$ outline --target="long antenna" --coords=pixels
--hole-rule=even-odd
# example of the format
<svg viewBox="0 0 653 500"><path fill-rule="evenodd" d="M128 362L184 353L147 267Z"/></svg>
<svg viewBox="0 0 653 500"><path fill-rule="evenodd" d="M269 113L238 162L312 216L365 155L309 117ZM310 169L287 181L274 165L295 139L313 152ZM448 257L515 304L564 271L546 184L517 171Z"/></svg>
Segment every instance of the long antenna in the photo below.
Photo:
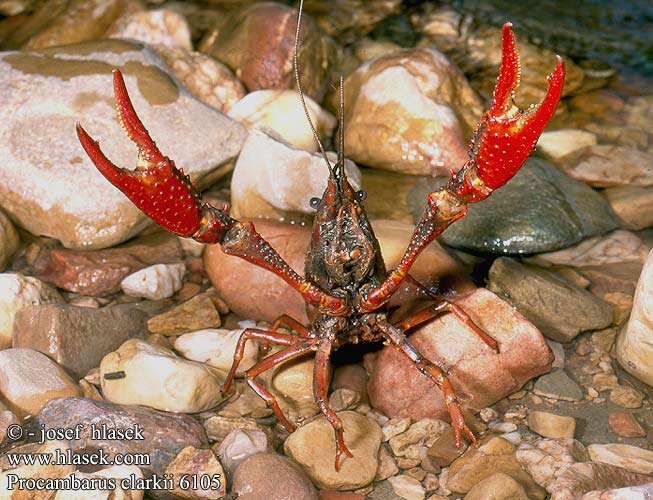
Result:
<svg viewBox="0 0 653 500"><path fill-rule="evenodd" d="M298 56L301 21L304 0L300 0L300 4L298 14L294 52L294 70L297 87L300 99L307 119L314 137L332 175L335 175L333 167L329 161L324 147L318 135L308 111L301 85L298 67Z"/></svg>
<svg viewBox="0 0 653 500"><path fill-rule="evenodd" d="M339 167L344 171L344 164L345 160L344 151L344 128L345 124L344 115L344 78L342 74L340 76L340 86L339 121L339 140L338 163Z"/></svg>

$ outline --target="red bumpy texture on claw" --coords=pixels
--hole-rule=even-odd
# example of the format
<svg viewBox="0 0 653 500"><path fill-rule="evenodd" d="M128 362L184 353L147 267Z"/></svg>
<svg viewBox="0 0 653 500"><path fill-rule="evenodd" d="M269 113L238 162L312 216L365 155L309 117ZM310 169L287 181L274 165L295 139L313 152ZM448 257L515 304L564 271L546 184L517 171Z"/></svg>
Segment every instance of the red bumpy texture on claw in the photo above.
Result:
<svg viewBox="0 0 653 500"><path fill-rule="evenodd" d="M90 137L80 124L77 124L77 134L83 147L100 172L115 186L126 194L141 210L166 229L181 236L191 236L200 228L202 216L199 196L183 171L175 167L174 162L161 153L136 114L128 95L122 75L118 69L113 71L117 113L123 128L131 140L135 142L139 149L137 169L131 170L117 167L103 154L97 142Z"/></svg>
<svg viewBox="0 0 653 500"><path fill-rule="evenodd" d="M548 87L546 95L541 103L522 112L513 102L513 95L520 82L520 65L516 42L511 23L506 23L503 27L502 62L490 109L486 111L472 141L470 151L470 159L464 169L475 166L476 175L483 185L491 191L503 185L514 176L533 149L540 135L553 115L561 94L565 75L564 63L559 55L554 70L548 78ZM475 201L487 197L482 193L478 193L466 178L465 187L458 193L470 196L470 201Z"/></svg>

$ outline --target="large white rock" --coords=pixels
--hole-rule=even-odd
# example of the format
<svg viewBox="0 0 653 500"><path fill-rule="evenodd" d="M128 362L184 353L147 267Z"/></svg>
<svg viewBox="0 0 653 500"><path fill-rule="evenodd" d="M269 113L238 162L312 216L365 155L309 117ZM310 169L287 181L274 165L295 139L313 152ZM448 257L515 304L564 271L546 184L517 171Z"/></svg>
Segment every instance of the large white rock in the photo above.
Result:
<svg viewBox="0 0 653 500"><path fill-rule="evenodd" d="M0 197L3 207L17 224L35 234L57 238L68 248L100 248L114 245L135 235L149 223L147 218L97 171L81 147L75 135L75 123L79 121L95 139L99 140L106 155L117 165L131 168L136 165L137 148L124 134L116 116L111 71L116 67L122 71L135 108L161 150L196 180L200 179L204 185L222 176L229 167L228 162L238 154L246 135L245 127L195 99L170 76L168 68L154 52L140 44L117 40L97 40L74 45L49 48L38 52L0 52L0 158Z"/></svg>
<svg viewBox="0 0 653 500"><path fill-rule="evenodd" d="M2 273L0 277L0 349L10 347L12 343L13 325L15 315L23 307L48 303L60 303L64 300L56 289L35 278L17 273Z"/></svg>
<svg viewBox="0 0 653 500"><path fill-rule="evenodd" d="M124 343L118 350L106 355L100 365L102 391L107 400L114 403L126 405L141 405L165 411L188 413L196 413L210 409L222 400L220 389L225 377L225 373L214 368L195 362L181 359L168 349L137 339L131 339Z"/></svg>
<svg viewBox="0 0 653 500"><path fill-rule="evenodd" d="M625 328L622 329L617 338L616 345L617 359L624 369L649 385L653 385L653 250L648 256L640 275L633 301L633 306L630 318Z"/></svg>
<svg viewBox="0 0 653 500"><path fill-rule="evenodd" d="M252 129L234 168L231 185L232 213L239 218L278 218L285 211L313 214L315 210L309 203L312 197L321 198L326 187L329 171L322 156L297 149L261 130ZM350 183L357 190L361 184L361 174L357 167L351 162L347 160L345 169ZM336 159L335 155L329 154L330 160L333 164Z"/></svg>
<svg viewBox="0 0 653 500"><path fill-rule="evenodd" d="M229 112L229 116L249 126L264 129L271 129L293 146L310 152L318 152L318 146L311 130L299 97L296 90L275 90L270 89L254 91L248 94L237 103ZM334 116L325 110L309 97L305 95L305 100L309 115L318 134L322 141L332 134L337 122Z"/></svg>
<svg viewBox="0 0 653 500"><path fill-rule="evenodd" d="M231 367L234 360L234 352L238 341L243 331L242 329L231 330L223 329L205 329L187 333L178 337L174 343L174 348L185 358L207 364L227 372ZM258 355L258 342L254 340L248 340L245 345L244 354L236 373L238 375L242 374L256 363Z"/></svg>

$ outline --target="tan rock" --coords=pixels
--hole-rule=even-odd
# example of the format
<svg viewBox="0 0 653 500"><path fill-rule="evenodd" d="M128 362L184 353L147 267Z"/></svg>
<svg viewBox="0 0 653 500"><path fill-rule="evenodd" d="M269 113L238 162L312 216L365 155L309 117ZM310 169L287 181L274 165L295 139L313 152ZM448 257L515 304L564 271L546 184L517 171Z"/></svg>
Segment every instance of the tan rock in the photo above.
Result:
<svg viewBox="0 0 653 500"><path fill-rule="evenodd" d="M268 448L268 440L266 435L263 431L252 429L235 429L226 436L219 446L217 452L221 462L227 472L232 476L239 464L253 454L266 452Z"/></svg>
<svg viewBox="0 0 653 500"><path fill-rule="evenodd" d="M258 423L254 418L232 417L225 417L218 415L210 415L203 423L205 429L209 439L212 442L221 442L233 431L237 429L248 430L258 430L263 431L267 435L272 447L275 447L278 443L278 438L269 426L265 426Z"/></svg>
<svg viewBox="0 0 653 500"><path fill-rule="evenodd" d="M537 255L536 260L550 263L576 267L599 266L604 266L608 264L622 264L626 262L644 262L648 251L646 246L638 236L630 231L616 230L606 235L593 237L571 247L561 250Z"/></svg>
<svg viewBox="0 0 653 500"><path fill-rule="evenodd" d="M515 447L506 440L500 437L490 437L483 440L478 448L472 447L461 457L454 461L449 469L448 479L446 483L447 488L457 493L468 493L473 486L494 473L501 472L509 475L523 486L529 497L543 500L546 494L521 467L515 457Z"/></svg>
<svg viewBox="0 0 653 500"><path fill-rule="evenodd" d="M248 94L232 107L228 114L232 118L241 122L250 127L272 130L288 143L297 148L310 152L315 152L319 150L305 114L304 108L295 90L258 90ZM336 118L330 113L322 108L314 101L306 95L305 101L314 126L319 136L323 142L332 135L336 124Z"/></svg>
<svg viewBox="0 0 653 500"><path fill-rule="evenodd" d="M275 396L283 412L291 422L300 422L317 414L320 410L314 398L313 380L314 364L314 357L308 356L280 365L273 371L270 389Z"/></svg>
<svg viewBox="0 0 653 500"><path fill-rule="evenodd" d="M99 486L95 489L74 490L70 489L58 490L53 500L141 500L143 497L143 490L131 489L126 489L122 487L122 480L130 481L132 473L135 478L143 479L143 475L139 468L135 466L115 466L110 468L100 470L93 473L85 473L77 471L69 475L80 481L92 481ZM115 488L108 487L112 478L115 482Z"/></svg>
<svg viewBox="0 0 653 500"><path fill-rule="evenodd" d="M609 397L610 401L624 408L633 409L639 408L642 406L644 398L644 394L630 386L618 385L612 389Z"/></svg>
<svg viewBox="0 0 653 500"><path fill-rule="evenodd" d="M18 417L23 418L36 415L47 402L53 399L82 395L79 387L61 367L45 355L32 349L20 348L11 348L0 351L0 394L3 400Z"/></svg>
<svg viewBox="0 0 653 500"><path fill-rule="evenodd" d="M284 444L284 451L302 465L312 479L322 489L353 489L366 486L374 480L378 465L377 456L382 437L381 430L375 422L355 412L342 412L338 414L343 422L345 443L354 456L351 458L347 457L342 460L339 473L335 469L335 438L333 428L324 416L319 416L300 427L288 437Z"/></svg>
<svg viewBox="0 0 653 500"><path fill-rule="evenodd" d="M221 326L221 319L210 294L198 294L187 301L180 304L163 313L150 318L147 323L148 330L153 333L158 333L164 335L179 335L191 331L217 327Z"/></svg>
<svg viewBox="0 0 653 500"><path fill-rule="evenodd" d="M157 9L132 13L122 17L114 23L104 36L111 38L123 38L139 40L148 44L159 44L177 46L188 50L192 49L191 35L189 26L184 16L176 11L168 9Z"/></svg>
<svg viewBox="0 0 653 500"><path fill-rule="evenodd" d="M383 439L384 442L389 440L395 436L404 432L410 427L411 423L411 419L407 417L402 418L395 418L391 419L383 425L382 429Z"/></svg>
<svg viewBox="0 0 653 500"><path fill-rule="evenodd" d="M170 492L181 498L189 500L218 499L226 495L226 478L222 466L211 449L200 449L190 446L181 450L166 468L166 473L174 479L175 488ZM182 479L188 479L188 483Z"/></svg>
<svg viewBox="0 0 653 500"><path fill-rule="evenodd" d="M310 204L310 200L316 197L321 198L327 185L329 171L321 154L312 154L289 145L273 137L269 132L253 129L244 145L233 172L231 187L232 213L239 218L283 218L285 212L296 212L312 214L316 211ZM360 188L360 172L353 162L347 160L346 165L347 176L354 189ZM331 161L335 161L335 156L331 152Z"/></svg>
<svg viewBox="0 0 653 500"><path fill-rule="evenodd" d="M0 209L0 271L4 270L10 259L18 248L19 244L19 238L15 228L11 222L4 213Z"/></svg>
<svg viewBox="0 0 653 500"><path fill-rule="evenodd" d="M239 153L246 134L246 128L198 101L171 79L168 68L151 49L121 40L99 40L62 48L47 49L44 53L6 52L0 54L0 87L12 90L4 95L0 133L10 139L0 144L0 152L4 160L0 168L0 196L3 200L3 208L16 224L35 234L58 238L65 246L83 249L99 248L114 245L135 235L151 222L95 169L74 136L75 122L80 122L93 137L101 141L104 153L118 165L135 166L135 146L123 133L115 112L111 70L117 68L122 69L135 109L164 153L183 166L194 180L201 179L203 186L223 176L232 167L227 163ZM42 147L38 137L22 132L36 127L60 146L55 149ZM79 0L74 2L84 6L81 11L94 4ZM113 1L106 4L118 5L123 2ZM77 31L83 31L82 26L74 26Z"/></svg>
<svg viewBox="0 0 653 500"><path fill-rule="evenodd" d="M529 414L528 423L529 428L535 432L547 438L573 438L575 433L576 422L574 418L569 416L562 416L547 412L539 411L533 411Z"/></svg>
<svg viewBox="0 0 653 500"><path fill-rule="evenodd" d="M653 154L634 148L612 145L594 145L586 148L578 155L569 160L563 167L569 175L594 187L629 186L653 186L653 174L648 167L653 160Z"/></svg>
<svg viewBox="0 0 653 500"><path fill-rule="evenodd" d="M464 500L530 500L524 488L517 480L513 479L510 475L502 473L496 473L490 475L472 487L470 491L465 495Z"/></svg>
<svg viewBox="0 0 653 500"><path fill-rule="evenodd" d="M18 419L14 413L7 408L1 401L0 403L0 445L4 444L4 443L7 438L7 429L10 425L19 423Z"/></svg>
<svg viewBox="0 0 653 500"><path fill-rule="evenodd" d="M169 350L137 339L127 340L118 350L106 355L100 365L102 391L108 401L124 405L141 405L166 411L186 413L195 413L204 411L218 404L222 399L220 389L226 374L214 368L180 358Z"/></svg>
<svg viewBox="0 0 653 500"><path fill-rule="evenodd" d="M232 71L224 64L207 55L176 46L156 45L155 49L165 62L172 70L175 75L194 96L204 103L224 113L228 113L231 109L246 94L245 89L241 82L234 76Z"/></svg>
<svg viewBox="0 0 653 500"><path fill-rule="evenodd" d="M587 131L576 129L561 129L542 133L536 145L537 149L556 162L563 160L566 156L575 152L587 146L595 145L597 141L596 135Z"/></svg>
<svg viewBox="0 0 653 500"><path fill-rule="evenodd" d="M51 479L62 478L70 474L75 470L75 466L71 464L55 464L54 462L45 466L38 463L34 465L24 465L0 472L0 499L5 500L49 500L53 498L55 491L46 489L26 490L18 490L16 485L9 489L10 480L13 480L10 476L16 476L25 479ZM57 449L64 453L71 448L65 441L46 441L43 445L36 449L33 453L50 453L54 455Z"/></svg>
<svg viewBox="0 0 653 500"><path fill-rule="evenodd" d="M56 289L35 278L17 273L1 273L0 278L0 350L11 346L13 334L15 316L20 309L32 305L63 302L63 298Z"/></svg>
<svg viewBox="0 0 653 500"><path fill-rule="evenodd" d="M395 456L410 458L421 458L423 455L423 448L431 447L439 437L443 435L450 427L447 423L439 419L423 418L411 425L408 430L393 437L389 440L389 444Z"/></svg>
<svg viewBox="0 0 653 500"><path fill-rule="evenodd" d="M606 197L611 207L620 220L622 227L632 230L641 230L653 226L653 190L649 187L627 186L606 188L603 193Z"/></svg>
<svg viewBox="0 0 653 500"><path fill-rule="evenodd" d="M419 480L404 474L389 478L389 480L395 493L402 498L408 500L423 500L425 497L425 490Z"/></svg>
<svg viewBox="0 0 653 500"><path fill-rule="evenodd" d="M626 469L633 472L643 474L653 474L653 451L648 450L635 446L623 444L592 444L587 447L588 452L592 461L597 462L605 463Z"/></svg>
<svg viewBox="0 0 653 500"><path fill-rule="evenodd" d="M243 329L232 330L220 329L206 329L183 334L174 341L174 348L185 358L212 366L228 373L234 361L234 353L238 341L243 333ZM243 375L245 371L252 367L257 362L259 343L255 340L248 340L245 346L244 354L237 371L236 375Z"/></svg>
<svg viewBox="0 0 653 500"><path fill-rule="evenodd" d="M445 360L445 366L454 389L467 406L478 410L491 404L520 388L529 379L549 370L553 357L540 332L507 303L486 289L479 289L472 293L456 299L456 303L486 332L498 341L500 352L496 353L477 337L472 330L452 314L444 314L414 332L411 336L411 341L424 356L432 360ZM372 406L382 411L390 417L433 418L450 418L440 390L425 377L418 376L414 365L395 349L389 346L383 348L367 365L370 376L368 391Z"/></svg>
<svg viewBox="0 0 653 500"><path fill-rule="evenodd" d="M379 449L378 457L379 465L375 477L375 481L381 481L389 478L395 475L399 472L396 462L392 455L383 444Z"/></svg>
<svg viewBox="0 0 653 500"><path fill-rule="evenodd" d="M616 349L617 358L622 367L631 374L648 384L653 386L653 312L649 306L653 300L653 250L648 256L641 273L635 293L632 312L626 327L621 330L616 341Z"/></svg>
<svg viewBox="0 0 653 500"><path fill-rule="evenodd" d="M448 172L449 167L456 170L462 167L467 157L467 136L480 118L481 104L461 72L438 51L426 49L407 49L383 55L367 62L346 78L345 85L345 111L347 155L357 162L365 165L407 173L428 175Z"/></svg>
<svg viewBox="0 0 653 500"><path fill-rule="evenodd" d="M455 440L455 430L451 427L439 437L435 441L428 450L428 457L436 464L441 467L447 467L457 458L465 452L469 444L469 440L465 435L461 436L460 446L457 446Z"/></svg>

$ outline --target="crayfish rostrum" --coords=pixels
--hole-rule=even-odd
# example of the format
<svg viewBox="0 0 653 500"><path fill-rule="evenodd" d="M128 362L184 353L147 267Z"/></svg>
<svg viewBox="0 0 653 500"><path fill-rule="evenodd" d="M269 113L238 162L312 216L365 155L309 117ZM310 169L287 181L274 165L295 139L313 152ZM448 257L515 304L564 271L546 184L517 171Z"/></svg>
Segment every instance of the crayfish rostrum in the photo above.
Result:
<svg viewBox="0 0 653 500"><path fill-rule="evenodd" d="M520 68L515 38L510 23L503 26L502 64L490 107L484 114L470 144L468 160L446 185L428 195L426 209L417 224L407 249L395 269L386 270L377 241L363 206L364 192L354 190L345 175L344 162L342 103L340 121L340 144L337 162L332 166L324 154L329 171L328 184L321 198L310 200L316 212L303 277L293 270L257 232L253 223L235 220L223 209L204 203L183 172L175 167L174 162L162 154L133 109L121 72L114 70L114 84L118 115L127 134L139 147L139 161L135 170L118 168L106 158L95 141L78 125L78 137L90 158L103 175L124 193L146 214L170 232L206 243L219 243L226 254L238 256L281 277L302 295L313 311L311 324L305 326L284 314L267 329L246 329L238 341L232 366L222 389L223 393L229 391L247 341L251 339L286 347L268 356L246 371L246 382L272 409L282 424L292 433L294 427L284 415L275 398L256 378L260 373L314 351L314 397L321 411L335 429L336 449L335 465L338 470L344 455L352 456L345 443L342 421L327 403L329 362L331 352L344 344L384 340L407 356L419 371L442 389L459 445L463 431L475 443L474 435L465 422L455 391L442 369L421 355L405 336L406 331L444 312L456 313L491 349L499 350L497 342L476 325L462 309L448 301L440 301L395 324L389 321L385 305L403 281L410 278L409 272L419 253L451 224L466 215L468 203L481 201L513 177L532 150L538 138L553 114L560 97L565 73L561 57L549 78L547 94L539 105L522 112L513 102L513 93L519 84ZM300 10L297 29L298 34L302 17ZM295 333L280 331L281 327L288 328Z"/></svg>

